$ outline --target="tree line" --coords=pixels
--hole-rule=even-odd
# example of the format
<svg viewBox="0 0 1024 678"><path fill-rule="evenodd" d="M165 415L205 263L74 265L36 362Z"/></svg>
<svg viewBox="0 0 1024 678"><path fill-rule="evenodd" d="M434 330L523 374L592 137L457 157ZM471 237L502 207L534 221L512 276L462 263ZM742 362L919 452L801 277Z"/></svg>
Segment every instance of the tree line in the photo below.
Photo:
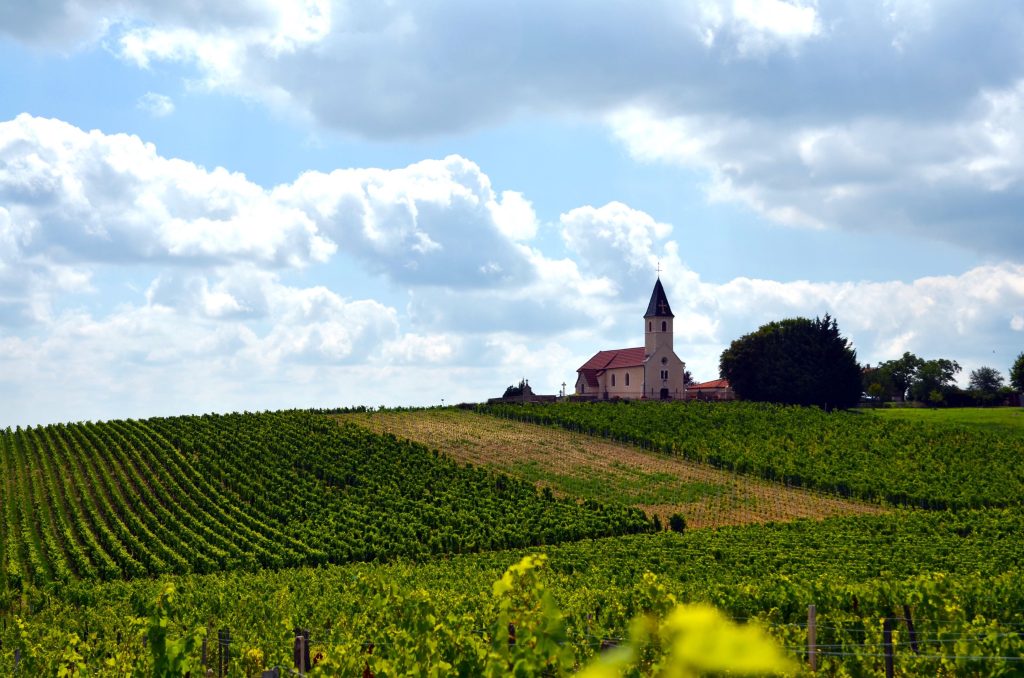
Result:
<svg viewBox="0 0 1024 678"><path fill-rule="evenodd" d="M1010 401L1014 394L1024 392L1024 351L1019 355L1009 369L1009 384L996 367L982 366L970 372L968 389L958 387L956 377L963 370L957 361L946 358L925 359L909 352L897 359L884 361L875 366L859 364L851 342L841 335L836 320L827 314L822 318L793 318L770 322L732 342L720 357L720 372L741 399L757 401L819 406L827 410L849 408L864 400L876 402L914 400L933 406L979 406L998 405Z"/></svg>

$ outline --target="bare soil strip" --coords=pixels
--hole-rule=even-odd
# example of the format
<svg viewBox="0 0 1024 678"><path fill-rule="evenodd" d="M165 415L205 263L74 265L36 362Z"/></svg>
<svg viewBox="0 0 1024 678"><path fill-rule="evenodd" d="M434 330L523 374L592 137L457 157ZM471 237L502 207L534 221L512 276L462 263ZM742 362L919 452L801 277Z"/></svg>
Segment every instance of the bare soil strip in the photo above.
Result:
<svg viewBox="0 0 1024 678"><path fill-rule="evenodd" d="M883 507L744 476L680 458L557 428L511 421L451 408L403 412L373 412L338 415L339 420L353 422L380 433L391 433L438 450L459 461L489 467L533 482L539 487L550 487L555 494L637 506L652 515L657 514L665 524L672 513L682 513L690 529L843 515L884 513Z"/></svg>

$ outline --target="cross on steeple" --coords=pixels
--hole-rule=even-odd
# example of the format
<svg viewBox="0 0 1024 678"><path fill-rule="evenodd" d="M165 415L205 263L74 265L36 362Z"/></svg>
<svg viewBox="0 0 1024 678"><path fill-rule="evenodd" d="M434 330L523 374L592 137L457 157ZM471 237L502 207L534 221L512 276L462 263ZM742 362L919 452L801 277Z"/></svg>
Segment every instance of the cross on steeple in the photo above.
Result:
<svg viewBox="0 0 1024 678"><path fill-rule="evenodd" d="M657 263L656 269L657 275L660 279L660 273L662 269L661 270L660 263L660 259Z"/></svg>

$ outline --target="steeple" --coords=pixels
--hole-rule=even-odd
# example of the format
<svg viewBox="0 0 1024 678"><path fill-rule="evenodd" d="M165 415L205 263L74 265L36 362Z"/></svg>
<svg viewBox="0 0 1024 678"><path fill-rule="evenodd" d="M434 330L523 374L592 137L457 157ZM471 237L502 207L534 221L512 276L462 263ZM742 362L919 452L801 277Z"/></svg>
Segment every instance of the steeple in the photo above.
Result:
<svg viewBox="0 0 1024 678"><path fill-rule="evenodd" d="M658 317L674 317L670 307L663 287L659 276L654 287L647 310L644 316L645 318Z"/></svg>
<svg viewBox="0 0 1024 678"><path fill-rule="evenodd" d="M673 352L673 315L659 276L654 287L647 310L644 316L645 332L645 354L649 356L666 348L669 353Z"/></svg>

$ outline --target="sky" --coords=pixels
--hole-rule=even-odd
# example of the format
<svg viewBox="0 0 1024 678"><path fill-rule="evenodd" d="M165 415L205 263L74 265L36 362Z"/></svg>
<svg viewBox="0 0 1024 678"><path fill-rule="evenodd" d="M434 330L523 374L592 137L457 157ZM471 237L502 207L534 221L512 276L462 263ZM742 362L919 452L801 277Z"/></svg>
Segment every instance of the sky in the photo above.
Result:
<svg viewBox="0 0 1024 678"><path fill-rule="evenodd" d="M897 358L905 351L959 361L964 373L986 364L1005 374L1024 344L1024 7L1018 2L744 0L507 2L288 0L0 0L0 426L297 407L428 405L485 400L524 377L542 394L573 387L577 368L597 350L643 345L643 313L659 270L675 315L675 350L698 381L717 379L719 355L731 341L774 319L833 315L863 364Z"/></svg>

